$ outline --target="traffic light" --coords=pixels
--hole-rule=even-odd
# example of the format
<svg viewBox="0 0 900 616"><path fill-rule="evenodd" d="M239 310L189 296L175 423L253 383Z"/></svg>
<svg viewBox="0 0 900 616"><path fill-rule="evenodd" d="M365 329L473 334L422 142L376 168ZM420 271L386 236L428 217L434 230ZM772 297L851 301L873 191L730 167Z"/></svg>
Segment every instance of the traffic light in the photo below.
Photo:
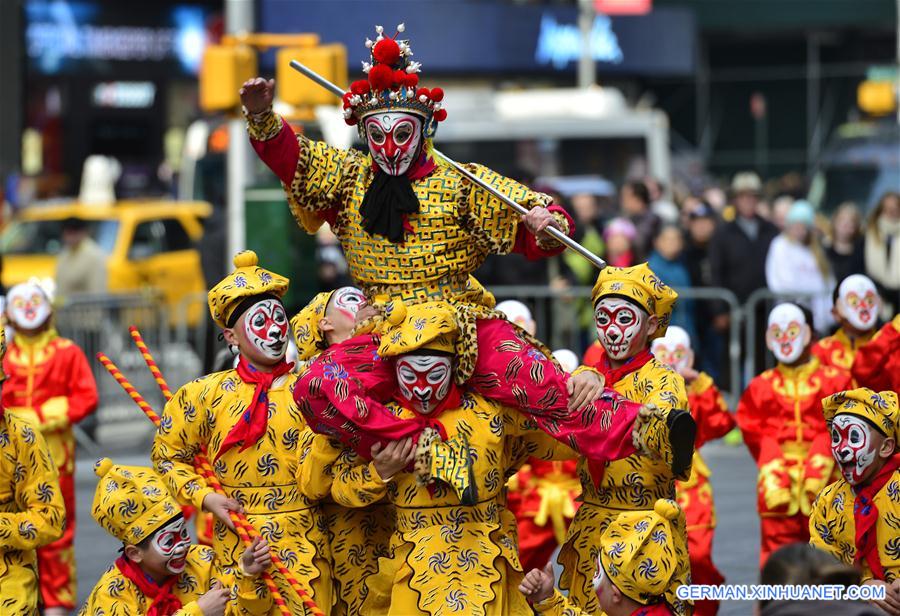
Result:
<svg viewBox="0 0 900 616"><path fill-rule="evenodd" d="M239 89L245 81L257 75L257 56L255 50L247 45L209 45L204 51L200 73L200 88L199 95L201 108L207 112L232 110L240 105Z"/></svg>
<svg viewBox="0 0 900 616"><path fill-rule="evenodd" d="M897 95L895 91L896 87L895 83L888 81L880 81L868 80L861 83L858 88L857 95L857 102L861 110L872 115L886 115L896 110L897 106Z"/></svg>
<svg viewBox="0 0 900 616"><path fill-rule="evenodd" d="M341 44L329 44L312 47L288 47L278 50L276 58L276 79L279 99L296 107L334 104L337 100L333 94L300 74L290 67L290 61L295 59L342 88L346 89L348 82L347 57L346 47Z"/></svg>

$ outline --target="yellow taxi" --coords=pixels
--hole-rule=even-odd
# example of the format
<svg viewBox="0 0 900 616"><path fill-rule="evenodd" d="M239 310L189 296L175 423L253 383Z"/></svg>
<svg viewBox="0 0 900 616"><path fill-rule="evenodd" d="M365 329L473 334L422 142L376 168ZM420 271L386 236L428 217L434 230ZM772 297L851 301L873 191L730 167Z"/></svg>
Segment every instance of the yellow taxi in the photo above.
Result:
<svg viewBox="0 0 900 616"><path fill-rule="evenodd" d="M173 321L181 320L182 300L187 296L206 291L197 244L203 233L202 220L213 212L210 203L154 200L124 200L108 206L86 205L75 202L34 205L21 212L4 230L0 238L0 252L3 256L2 282L8 288L33 276L55 278L56 256L61 248L61 228L64 220L75 217L86 221L92 237L107 255L108 289L110 293L138 291L147 288L157 288L163 295ZM199 316L192 307L187 320L194 323Z"/></svg>

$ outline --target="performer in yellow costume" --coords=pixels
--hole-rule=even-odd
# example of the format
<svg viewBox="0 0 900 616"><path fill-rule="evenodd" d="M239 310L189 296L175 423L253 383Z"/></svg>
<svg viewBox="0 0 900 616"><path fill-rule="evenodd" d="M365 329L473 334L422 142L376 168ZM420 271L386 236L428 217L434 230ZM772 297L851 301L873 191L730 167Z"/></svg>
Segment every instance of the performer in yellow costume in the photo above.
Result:
<svg viewBox="0 0 900 616"><path fill-rule="evenodd" d="M887 585L886 594L896 604L900 603L900 452L896 446L900 437L900 409L896 392L888 391L879 393L861 388L832 394L822 402L825 419L831 432L831 450L842 477L824 489L815 501L809 521L810 543L849 565L861 568L864 583Z"/></svg>
<svg viewBox="0 0 900 616"><path fill-rule="evenodd" d="M666 602L666 597L673 596L680 583L678 579L678 536L684 525L683 515L675 501L663 499L656 501L653 510L623 512L614 519L599 538L598 557L593 585L600 609L607 616L670 616L678 613ZM551 616L587 616L600 615L601 611L591 612L579 608L553 588L553 577L547 572L535 568L528 574L519 589L528 597L536 613Z"/></svg>
<svg viewBox="0 0 900 616"><path fill-rule="evenodd" d="M439 300L451 302L461 329L456 345L455 380L476 392L529 415L540 427L594 460L610 460L634 453L631 435L637 408L622 408L606 422L591 422L581 394L588 386L557 368L544 345L501 318L471 275L488 255L517 252L534 259L558 254L563 248L546 230L551 226L569 234L575 225L562 208L551 205L551 199L477 164L466 168L529 211L523 217L455 169L436 160L430 140L446 115L441 88L418 88L419 62L412 61L409 41L399 39L400 27L393 37L380 28L375 41L368 42L372 62L366 64L367 78L353 83L343 99L345 121L357 126L370 151L342 150L297 134L271 110L275 83L258 78L247 81L240 91L252 144L259 156L281 180L294 216L310 232L327 220L342 244L352 278L371 302L381 296L410 303ZM373 443L396 439L400 425L382 405L386 400L368 388L391 380L386 363L371 362L367 378L335 379L323 363L314 362L295 388L295 399L305 402L306 419L317 433L340 431L347 422L359 427L360 438L349 444L366 458ZM521 348L521 358L504 357L504 348ZM372 340L358 352L375 353L378 340ZM417 436L413 424L405 424L405 436ZM332 348L332 363L339 365L343 359ZM592 397L597 406L605 404L597 399L601 386Z"/></svg>
<svg viewBox="0 0 900 616"><path fill-rule="evenodd" d="M47 444L37 427L26 420L11 414L6 414L0 405L0 613L16 616L30 616L38 612L39 593L35 549L59 539L63 535L65 514L63 498L59 486L57 467L51 457ZM0 360L6 352L5 328L0 327ZM0 381L5 380L5 375L0 368Z"/></svg>
<svg viewBox="0 0 900 616"><path fill-rule="evenodd" d="M515 588L522 576L516 552L515 525L506 518L502 494L506 479L530 454L542 458L572 456L572 452L538 430L520 414L502 408L488 399L460 389L452 380L452 355L458 333L452 309L443 301L410 306L405 319L387 331L380 344L379 355L393 359L398 387L395 405L390 406L398 417L419 421L428 433L441 435L437 441L415 447L411 439L390 443L382 450L376 450L372 462L353 467L340 461L331 476L324 478L337 502L346 506L364 506L386 497L395 505L397 529L392 538L390 555L378 560L378 572L367 579L367 595L359 613L403 615L424 614L527 614L528 606ZM462 478L464 497L442 480L448 478L458 487L459 473L468 474L467 457L471 459L471 474ZM323 477L313 470L301 479L312 490ZM407 472L415 458L417 472ZM474 504L462 504L463 497Z"/></svg>
<svg viewBox="0 0 900 616"><path fill-rule="evenodd" d="M658 279L645 264L627 268L608 267L601 271L592 292L599 341L605 352L596 365L578 370L592 369L604 374L607 384L627 399L653 408L653 412L665 415L667 423L684 422L691 425L691 444L694 438L693 421L685 410L688 406L684 379L669 367L656 360L650 352L651 341L665 334L677 294ZM601 613L592 583L598 556L597 539L621 511L647 512L659 498L675 499L675 479L685 480L690 476L692 450L682 453L674 460L670 449L666 460L656 455L645 456L635 455L603 465L596 465L583 458L578 463L584 501L575 516L559 555L559 562L564 566L559 585L568 591L573 604L588 613ZM673 545L676 561L673 586L688 583L690 572L684 519L681 515L673 524ZM672 589L665 598L678 614L690 613L690 606L677 599Z"/></svg>
<svg viewBox="0 0 900 616"><path fill-rule="evenodd" d="M332 560L332 572L336 602L331 614L335 616L362 614L361 607L365 594L365 580L378 569L377 558L388 555L390 539L395 527L393 507L385 498L364 507L345 507L331 499L331 485L336 473L356 472L355 467L363 462L349 450L345 450L322 435L316 435L309 451L305 453L298 478L301 491L309 498L324 498L320 505L323 519L328 529ZM309 361L328 347L349 338L354 328L357 310L366 300L360 291L353 287L343 287L336 290L320 293L290 320L299 362Z"/></svg>
<svg viewBox="0 0 900 616"><path fill-rule="evenodd" d="M180 507L169 493L160 477L151 468L115 465L107 457L95 464L95 473L100 477L93 501L92 514L98 524L123 544L122 554L100 578L80 612L79 616L170 616L205 616L212 613L223 613L229 616L261 616L270 613L273 601L257 578L271 563L268 545L259 540L245 550L237 567L218 569L213 550L206 546L192 545Z"/></svg>
<svg viewBox="0 0 900 616"><path fill-rule="evenodd" d="M46 616L64 616L74 609L76 597L76 578L74 545L75 525L75 439L71 427L96 410L98 399L97 387L85 354L74 342L60 336L54 326L50 294L37 279L11 287L7 296L7 315L16 332L3 363L7 378L3 391L3 403L8 412L22 416L38 426L58 467L60 487L66 508L66 527L62 537L37 551L41 596Z"/></svg>
<svg viewBox="0 0 900 616"><path fill-rule="evenodd" d="M247 250L234 257L235 270L209 292L209 306L213 321L223 329L226 341L240 349L238 368L205 376L182 387L166 405L151 452L152 463L180 502L213 513L217 519L212 547L221 566L236 567L243 549L240 538L232 531L228 511L243 508L248 519L299 583L307 588L316 604L327 613L333 602L327 538L318 505L298 491L296 477L299 456L308 448L313 436L293 402L291 392L296 377L284 359L289 333L288 320L280 300L287 288L289 280L259 267L256 254ZM231 498L216 494L195 470L192 458L205 449L218 479ZM273 578L294 614L304 614L305 609L297 594L276 571Z"/></svg>

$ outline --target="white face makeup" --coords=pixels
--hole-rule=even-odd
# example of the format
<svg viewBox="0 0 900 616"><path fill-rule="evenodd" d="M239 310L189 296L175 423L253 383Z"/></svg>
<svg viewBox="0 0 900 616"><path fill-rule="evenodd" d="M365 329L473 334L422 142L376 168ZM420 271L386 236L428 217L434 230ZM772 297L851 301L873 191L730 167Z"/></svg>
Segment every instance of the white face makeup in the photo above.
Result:
<svg viewBox="0 0 900 616"><path fill-rule="evenodd" d="M766 343L778 361L784 364L792 364L800 358L811 339L811 330L802 311L796 306L792 304L780 304L770 312L766 334Z"/></svg>
<svg viewBox="0 0 900 616"><path fill-rule="evenodd" d="M158 530L151 540L151 546L154 551L166 560L166 569L173 574L180 574L185 568L187 552L192 543L183 518L179 518Z"/></svg>
<svg viewBox="0 0 900 616"><path fill-rule="evenodd" d="M637 350L637 346L643 339L642 333L646 325L647 315L633 304L624 299L615 297L608 297L600 300L595 307L595 320L598 333L598 338L608 357L618 361L624 360L634 355Z"/></svg>
<svg viewBox="0 0 900 616"><path fill-rule="evenodd" d="M451 358L447 356L431 355L409 355L398 358L396 365L396 373L400 392L404 399L408 400L417 412L428 415L433 412L448 395L452 379Z"/></svg>
<svg viewBox="0 0 900 616"><path fill-rule="evenodd" d="M365 303L365 296L360 290L354 287L343 287L336 290L331 299L332 305L343 314L354 321L360 306Z"/></svg>
<svg viewBox="0 0 900 616"><path fill-rule="evenodd" d="M43 290L37 285L30 283L22 283L11 288L7 295L7 313L14 326L18 329L27 331L38 328L45 324L50 317L52 312L51 304Z"/></svg>
<svg viewBox="0 0 900 616"><path fill-rule="evenodd" d="M403 112L386 112L373 115L364 120L367 140L372 158L385 174L397 176L406 173L419 156L422 139L422 119L415 115Z"/></svg>
<svg viewBox="0 0 900 616"><path fill-rule="evenodd" d="M669 326L664 337L654 340L651 344L651 350L655 358L662 363L671 367L677 372L681 373L693 367L694 356L692 350L690 337L684 329L677 326Z"/></svg>
<svg viewBox="0 0 900 616"><path fill-rule="evenodd" d="M876 325L881 303L880 297L872 280L865 276L857 274L848 277L840 284L836 308L840 315L855 329L863 332L872 330Z"/></svg>
<svg viewBox="0 0 900 616"><path fill-rule="evenodd" d="M288 333L288 321L282 303L274 299L268 299L257 303L249 308L244 316L244 329L247 339L261 354L270 359L277 360L283 358L287 349Z"/></svg>
<svg viewBox="0 0 900 616"><path fill-rule="evenodd" d="M839 414L833 418L831 430L832 444L832 453L845 480L852 485L858 485L866 478L867 472L877 458L877 454L881 441L876 430L862 418L848 414Z"/></svg>

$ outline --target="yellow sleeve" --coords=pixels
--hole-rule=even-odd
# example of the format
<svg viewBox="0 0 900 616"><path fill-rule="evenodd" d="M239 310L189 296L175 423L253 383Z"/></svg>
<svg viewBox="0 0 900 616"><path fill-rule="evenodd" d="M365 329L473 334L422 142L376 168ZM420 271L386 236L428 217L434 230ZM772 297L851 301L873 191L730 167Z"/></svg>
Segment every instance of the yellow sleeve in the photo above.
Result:
<svg viewBox="0 0 900 616"><path fill-rule="evenodd" d="M367 463L349 449L342 449L334 464L334 479L331 492L333 499L340 505L347 507L362 507L375 503L386 496L388 483L382 480L372 462Z"/></svg>
<svg viewBox="0 0 900 616"><path fill-rule="evenodd" d="M223 587L232 589L233 600L226 606L225 616L263 616L270 613L275 603L260 576L249 576L243 573L238 562L238 568L223 567L218 578Z"/></svg>
<svg viewBox="0 0 900 616"><path fill-rule="evenodd" d="M77 616L107 616L113 614L140 614L145 608L142 601L142 597L133 584L125 579L113 565L99 579L79 612Z"/></svg>
<svg viewBox="0 0 900 616"><path fill-rule="evenodd" d="M0 450L4 457L12 457L15 467L14 496L16 512L0 513L0 550L30 550L50 543L62 536L65 522L65 509L59 485L58 470L50 455L46 442L34 425L12 417L7 417L5 430L8 441Z"/></svg>
<svg viewBox="0 0 900 616"><path fill-rule="evenodd" d="M174 612L173 616L204 616L203 612L196 600L190 602ZM226 610L227 613L227 607Z"/></svg>
<svg viewBox="0 0 900 616"><path fill-rule="evenodd" d="M652 370L642 382L641 385L647 392L642 402L646 405L654 405L666 414L674 410L689 410L686 387L683 377L666 366L654 365Z"/></svg>
<svg viewBox="0 0 900 616"><path fill-rule="evenodd" d="M461 178L460 183L461 190L458 205L458 214L461 226L472 235L476 246L482 247L491 254L507 254L513 249L520 221L520 214L482 188L475 185L466 178ZM532 191L524 186L485 167L474 164L469 164L465 167L476 176L495 188L501 193L528 209L549 206L553 200L547 195Z"/></svg>
<svg viewBox="0 0 900 616"><path fill-rule="evenodd" d="M539 614L546 614L550 616L589 616L587 613L578 608L565 597L560 594L558 590L554 589L553 594L544 601L532 605L535 612Z"/></svg>
<svg viewBox="0 0 900 616"><path fill-rule="evenodd" d="M45 419L40 426L41 432L48 432L57 430L69 426L71 422L68 415L69 407L68 397L63 396L59 396L48 399L41 407L41 411Z"/></svg>
<svg viewBox="0 0 900 616"><path fill-rule="evenodd" d="M876 526L876 534L878 542L879 559L885 571L886 580L893 581L900 579L900 535L900 504L892 498L888 507L879 504L879 516ZM900 490L900 480L894 478L884 490ZM899 475L895 471L895 477Z"/></svg>
<svg viewBox="0 0 900 616"><path fill-rule="evenodd" d="M214 491L197 472L193 463L195 456L201 452L201 443L208 441L209 431L208 425L201 418L205 413L202 393L205 388L203 381L195 381L180 388L166 405L151 448L151 460L155 469L164 479L170 490L180 503L191 505L202 511L203 498Z"/></svg>
<svg viewBox="0 0 900 616"><path fill-rule="evenodd" d="M837 484L832 484L821 492L813 504L809 519L810 544L815 547L835 557L838 561L845 562L840 546L834 538L835 520L829 520L829 511Z"/></svg>
<svg viewBox="0 0 900 616"><path fill-rule="evenodd" d="M319 500L331 494L334 475L334 464L340 454L340 449L332 444L329 438L323 435L313 435L305 445L301 445L297 474L298 487L301 494L309 500ZM312 433L308 428L307 432Z"/></svg>

